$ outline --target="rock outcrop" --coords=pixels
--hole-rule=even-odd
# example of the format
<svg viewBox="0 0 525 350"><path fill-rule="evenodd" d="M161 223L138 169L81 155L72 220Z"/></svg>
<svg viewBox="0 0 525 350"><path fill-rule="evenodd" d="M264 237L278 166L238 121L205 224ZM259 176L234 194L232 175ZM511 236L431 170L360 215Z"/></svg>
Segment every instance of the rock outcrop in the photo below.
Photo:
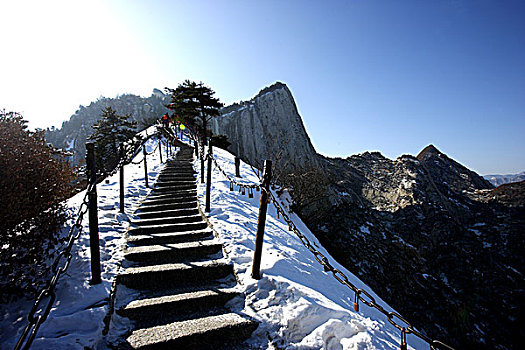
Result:
<svg viewBox="0 0 525 350"><path fill-rule="evenodd" d="M292 166L301 168L308 165L319 166L319 159L306 131L291 93L287 86L281 83L277 83L265 89L249 101L231 105L223 109L220 117L213 120L212 131L216 134L225 134L229 140L235 140L228 150L247 162L260 168L265 159L272 159L284 168Z"/></svg>

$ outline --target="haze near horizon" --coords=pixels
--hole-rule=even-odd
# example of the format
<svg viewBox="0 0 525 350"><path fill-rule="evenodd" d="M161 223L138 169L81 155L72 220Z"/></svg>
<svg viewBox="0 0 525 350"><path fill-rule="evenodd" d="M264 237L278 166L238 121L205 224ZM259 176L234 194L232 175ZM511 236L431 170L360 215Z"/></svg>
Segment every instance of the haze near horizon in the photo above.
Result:
<svg viewBox="0 0 525 350"><path fill-rule="evenodd" d="M86 3L66 1L21 1L0 3L3 19L0 24L2 55L0 59L0 108L21 112L33 128L58 127L82 105L87 105L101 96L110 97L126 93L149 96L153 88L175 87L185 79L201 81L215 90L218 97L227 104L252 98L260 89L277 81L285 82L292 92L314 146L322 154L342 157L366 151L379 151L391 159L405 153L415 155L430 143L456 161L481 174L519 173L525 169L525 34L525 3L518 0L450 1L431 2L411 1L335 1L328 4L315 1L267 1L260 3L233 1L95 1Z"/></svg>

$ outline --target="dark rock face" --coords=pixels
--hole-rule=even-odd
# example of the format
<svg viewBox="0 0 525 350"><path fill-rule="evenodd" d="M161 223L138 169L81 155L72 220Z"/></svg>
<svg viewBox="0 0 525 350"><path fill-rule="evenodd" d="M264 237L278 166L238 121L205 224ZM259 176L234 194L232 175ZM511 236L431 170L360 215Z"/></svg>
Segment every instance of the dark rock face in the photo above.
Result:
<svg viewBox="0 0 525 350"><path fill-rule="evenodd" d="M525 186L509 189L491 189L473 173L466 179L464 168L440 152L421 160L407 155L392 161L377 153L366 153L343 160L329 160L328 173L341 196L341 203L335 206L326 205L322 221L314 222L303 217L322 242L338 260L359 276L390 304L429 335L454 345L458 348L512 349L523 335L523 270L524 262L525 202L522 191Z"/></svg>
<svg viewBox="0 0 525 350"><path fill-rule="evenodd" d="M461 349L516 349L524 339L525 271L525 183L520 183L494 188L489 182L437 150L433 145L427 146L417 157L406 155L392 161L377 152L354 155L345 159L324 157L315 153L289 91L283 84L276 84L248 102L225 108L223 117L217 119L216 131L227 135L232 143L231 149L254 165L261 164L262 160L281 151L282 143L272 141L278 133L278 140L292 140L292 145L282 152L284 161L299 159L315 164L329 181L325 197L303 208L301 216L335 258L363 280L416 327L435 338Z"/></svg>

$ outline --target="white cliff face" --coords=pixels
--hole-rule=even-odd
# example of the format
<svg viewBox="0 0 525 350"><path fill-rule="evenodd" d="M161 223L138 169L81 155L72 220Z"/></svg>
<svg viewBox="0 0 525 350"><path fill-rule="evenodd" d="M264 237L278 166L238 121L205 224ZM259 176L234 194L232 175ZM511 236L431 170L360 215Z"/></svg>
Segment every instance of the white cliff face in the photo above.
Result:
<svg viewBox="0 0 525 350"><path fill-rule="evenodd" d="M291 93L285 84L277 83L263 90L255 97L249 101L236 104L223 108L223 115L213 120L213 134L224 134L232 144L229 149L234 153L251 164L261 167L265 159L270 159L283 167L301 167L309 165L317 166L319 162L318 157L307 134Z"/></svg>

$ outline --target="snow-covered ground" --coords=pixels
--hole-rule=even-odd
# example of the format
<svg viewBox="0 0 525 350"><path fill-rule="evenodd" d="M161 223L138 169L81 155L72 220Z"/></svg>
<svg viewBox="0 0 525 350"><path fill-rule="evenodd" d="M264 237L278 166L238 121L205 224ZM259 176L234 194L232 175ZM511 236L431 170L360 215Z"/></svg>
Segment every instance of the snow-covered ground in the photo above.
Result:
<svg viewBox="0 0 525 350"><path fill-rule="evenodd" d="M364 305L360 306L360 312L353 312L353 293L324 271L311 253L289 229L282 219L276 219L276 209L270 204L267 218L261 266L262 279L256 280L250 278L260 193L256 191L253 199L230 190L228 181L214 166L211 196L212 202L209 219L224 245L227 257L233 263L246 296L244 312L258 321L260 325L253 335L251 342L254 347L288 349L399 349L400 332L390 324L381 313ZM126 196L124 213L119 213L119 186L117 174L98 185L100 248L103 272L101 285L89 285L90 273L88 219L84 220L84 230L73 250L73 259L67 273L62 276L57 287L57 299L46 322L42 325L31 349L89 349L99 342L109 308L108 303L114 277L117 273L123 256L124 234L135 210L150 190L145 187L143 165L128 164L125 168ZM0 334L0 349L12 349L27 322L27 314L34 301L21 300L1 307ZM297 216L292 214L291 218L300 230L331 262L333 266L341 270L353 284L370 292L369 288L331 258ZM227 152L217 149L213 152L220 166L233 177L234 171L234 157ZM158 151L148 157L149 180L151 185L162 168ZM249 166L241 162L241 182L259 183ZM82 191L67 202L70 211L75 214L84 196ZM428 344L409 334L408 344L415 349L428 349ZM205 185L199 184L199 199L204 209ZM156 139L147 142L148 153L156 147ZM378 296L371 292L378 303L391 310ZM134 161L143 159L140 152ZM198 170L201 162L195 161Z"/></svg>

